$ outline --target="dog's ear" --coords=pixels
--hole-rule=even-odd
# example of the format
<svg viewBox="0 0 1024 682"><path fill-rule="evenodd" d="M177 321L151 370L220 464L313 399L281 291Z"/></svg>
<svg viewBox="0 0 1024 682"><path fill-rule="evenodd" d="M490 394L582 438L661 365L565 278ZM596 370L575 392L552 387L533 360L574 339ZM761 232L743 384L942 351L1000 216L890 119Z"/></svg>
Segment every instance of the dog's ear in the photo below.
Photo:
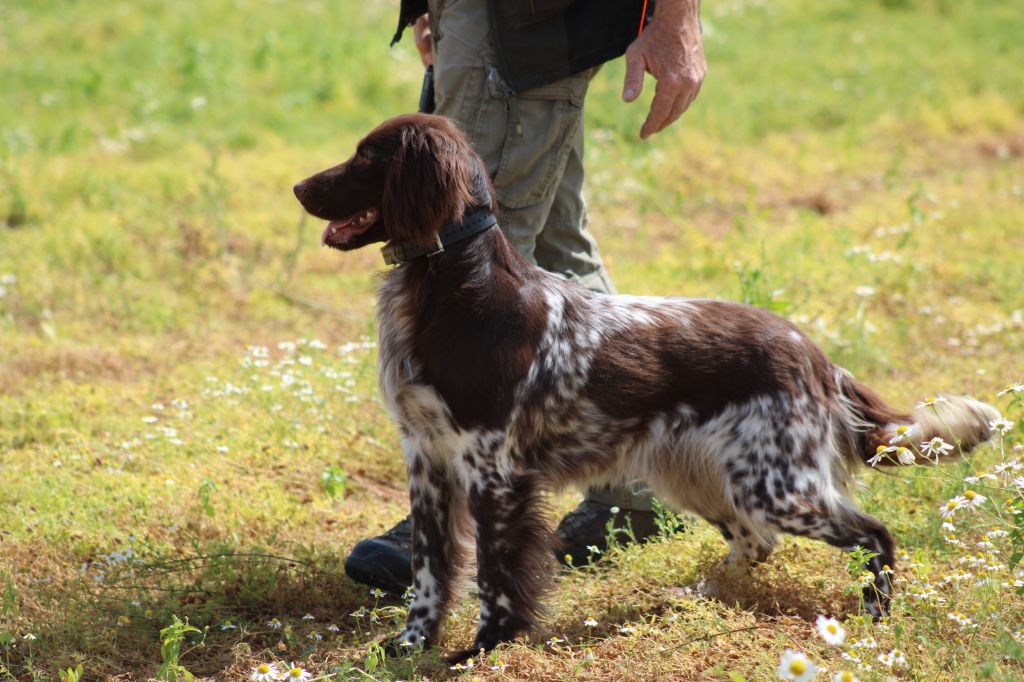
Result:
<svg viewBox="0 0 1024 682"><path fill-rule="evenodd" d="M382 209L383 219L391 241L409 241L424 245L432 244L436 234L445 224L461 220L473 200L473 159L475 154L462 136L455 130L453 135L437 126L415 125L403 129L401 143L386 177Z"/></svg>

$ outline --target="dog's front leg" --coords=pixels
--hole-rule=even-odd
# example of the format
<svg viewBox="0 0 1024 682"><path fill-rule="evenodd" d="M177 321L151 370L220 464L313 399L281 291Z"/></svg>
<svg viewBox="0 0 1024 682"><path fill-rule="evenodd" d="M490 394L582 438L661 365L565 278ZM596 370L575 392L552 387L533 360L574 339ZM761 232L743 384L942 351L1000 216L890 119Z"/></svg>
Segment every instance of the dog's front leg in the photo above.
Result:
<svg viewBox="0 0 1024 682"><path fill-rule="evenodd" d="M456 519L465 498L453 487L450 471L435 464L422 453L409 454L409 478L412 518L412 560L414 598L410 606L405 627L393 645L408 648L422 645L427 648L437 641L441 622L451 595L456 563L462 550Z"/></svg>
<svg viewBox="0 0 1024 682"><path fill-rule="evenodd" d="M472 648L454 655L448 660L457 662L511 640L534 625L541 609L540 598L549 578L552 558L550 529L547 523L541 487L535 473L512 473L505 475L487 468L488 463L477 460L477 470L471 473L468 496L470 512L476 526L476 534L480 620L478 631Z"/></svg>

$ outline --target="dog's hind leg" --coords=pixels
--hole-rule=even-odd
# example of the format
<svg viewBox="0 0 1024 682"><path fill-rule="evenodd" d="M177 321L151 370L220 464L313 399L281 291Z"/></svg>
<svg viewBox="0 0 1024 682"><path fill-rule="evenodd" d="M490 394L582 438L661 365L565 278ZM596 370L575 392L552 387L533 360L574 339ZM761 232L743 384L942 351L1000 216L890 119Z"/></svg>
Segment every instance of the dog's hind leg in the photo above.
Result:
<svg viewBox="0 0 1024 682"><path fill-rule="evenodd" d="M465 500L461 490L449 471L433 463L424 455L412 452L409 456L409 478L412 518L412 565L414 580L414 598L410 606L405 627L392 646L407 647L423 644L428 647L436 642L445 610L452 594L456 567L462 564L463 545L460 531L460 517L464 515Z"/></svg>
<svg viewBox="0 0 1024 682"><path fill-rule="evenodd" d="M754 528L749 525L735 519L727 522L714 522L728 542L730 551L725 563L758 562L765 562L773 550L776 542L776 533L763 528Z"/></svg>
<svg viewBox="0 0 1024 682"><path fill-rule="evenodd" d="M895 563L895 544L886 526L876 519L859 511L846 503L834 512L820 511L811 512L792 509L791 513L786 513L786 507L779 508L779 513L769 515L769 519L781 530L794 534L822 540L833 546L849 551L861 547L875 555L866 562L871 575L870 581L863 587L863 601L866 611L876 619L887 616L892 593L891 573ZM813 505L821 510L820 505Z"/></svg>
<svg viewBox="0 0 1024 682"><path fill-rule="evenodd" d="M498 472L489 453L475 459L467 470L469 510L476 526L477 576L480 606L480 623L472 648L451 656L451 662L460 662L484 650L490 650L500 643L510 641L535 624L541 610L540 599L550 574L552 534L548 525L540 480L535 473Z"/></svg>

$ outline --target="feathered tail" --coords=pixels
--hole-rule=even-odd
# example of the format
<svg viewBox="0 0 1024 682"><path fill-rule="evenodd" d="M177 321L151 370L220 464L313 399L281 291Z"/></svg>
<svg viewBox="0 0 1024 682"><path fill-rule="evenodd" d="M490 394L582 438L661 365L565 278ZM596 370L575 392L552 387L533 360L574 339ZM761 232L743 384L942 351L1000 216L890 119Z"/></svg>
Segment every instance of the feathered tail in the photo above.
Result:
<svg viewBox="0 0 1024 682"><path fill-rule="evenodd" d="M836 382L839 389L843 424L846 434L845 454L848 461L878 466L952 461L991 438L990 422L1000 418L999 412L992 406L970 397L962 396L942 396L927 400L911 414L900 413L887 405L884 400L844 370L837 369ZM936 437L943 440L929 446Z"/></svg>

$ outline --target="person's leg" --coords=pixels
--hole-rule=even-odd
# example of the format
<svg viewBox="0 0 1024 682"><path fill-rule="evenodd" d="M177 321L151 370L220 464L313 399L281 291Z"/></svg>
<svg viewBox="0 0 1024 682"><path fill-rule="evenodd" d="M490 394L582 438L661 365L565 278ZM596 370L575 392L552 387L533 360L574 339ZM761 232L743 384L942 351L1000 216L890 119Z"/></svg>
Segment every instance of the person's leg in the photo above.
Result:
<svg viewBox="0 0 1024 682"><path fill-rule="evenodd" d="M430 0L430 22L434 40L435 114L450 118L463 130L486 165L494 183L499 205L499 224L511 243L527 260L605 294L613 291L592 237L585 231L585 208L582 197L582 106L593 70L515 95L500 78L490 37L486 0ZM630 511L635 535L642 539L655 531L650 493L625 487L589 492L583 503L558 526L567 551L575 562L586 561L585 547L605 547L607 521L621 522ZM399 593L409 582L410 523L405 518L385 534L358 542L346 562L346 571L354 580ZM617 506L624 514L611 513Z"/></svg>
<svg viewBox="0 0 1024 682"><path fill-rule="evenodd" d="M579 125L566 161L564 170L542 230L536 234L534 254L537 265L546 270L558 273L593 291L604 293L615 293L614 287L601 259L595 239L587 229L587 210L583 195L584 173L583 161L584 147L583 125Z"/></svg>

